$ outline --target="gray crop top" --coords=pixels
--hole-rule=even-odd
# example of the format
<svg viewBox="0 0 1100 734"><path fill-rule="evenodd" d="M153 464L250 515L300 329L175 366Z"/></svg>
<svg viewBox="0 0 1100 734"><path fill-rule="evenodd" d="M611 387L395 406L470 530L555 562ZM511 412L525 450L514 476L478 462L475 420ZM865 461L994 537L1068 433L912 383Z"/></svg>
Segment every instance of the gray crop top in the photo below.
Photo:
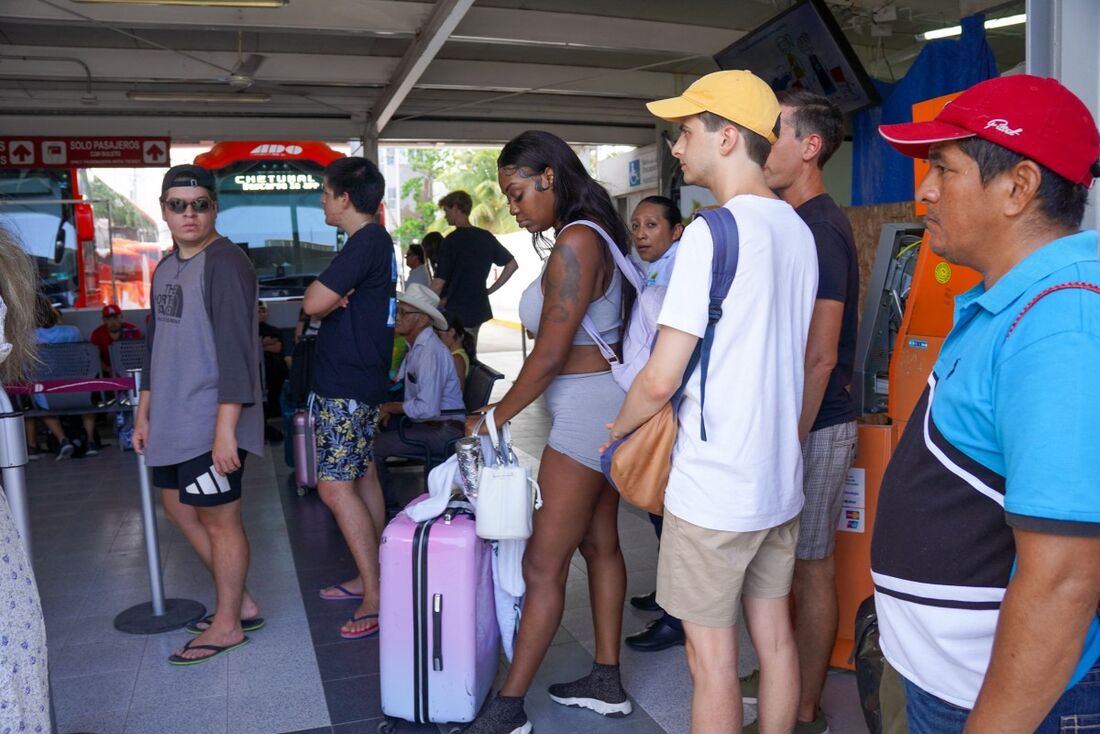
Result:
<svg viewBox="0 0 1100 734"><path fill-rule="evenodd" d="M615 344L621 341L622 311L622 299L621 276L619 268L613 264L613 273L609 286L602 296L590 304L586 314L599 332L602 339L609 344ZM523 326L533 334L537 334L544 299L542 288L542 273L523 291L519 306L519 315ZM572 345L594 345L595 342L581 324L574 335ZM601 229L593 228L606 242L606 236ZM590 223L581 220L566 226ZM607 246L615 246L609 242Z"/></svg>

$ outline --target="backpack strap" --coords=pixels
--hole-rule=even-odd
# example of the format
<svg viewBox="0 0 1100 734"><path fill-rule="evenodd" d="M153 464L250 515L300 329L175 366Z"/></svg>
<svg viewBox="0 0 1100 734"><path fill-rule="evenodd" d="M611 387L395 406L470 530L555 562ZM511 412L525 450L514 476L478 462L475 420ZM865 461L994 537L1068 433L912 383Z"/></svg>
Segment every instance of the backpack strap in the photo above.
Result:
<svg viewBox="0 0 1100 734"><path fill-rule="evenodd" d="M574 225L583 224L598 233L607 245L619 270L639 293L644 286L640 275L634 266L619 249L616 243L601 226L589 220L576 220L564 226L557 234ZM610 346L603 338L586 312L582 320L582 326L599 349L602 355L612 366L616 365L621 361Z"/></svg>
<svg viewBox="0 0 1100 734"><path fill-rule="evenodd" d="M1087 290L1095 293L1100 294L1100 285L1082 281L1073 281L1059 284L1046 288L1031 299L1023 308L1016 317L1007 332L1004 338L1005 342L1009 338L1025 315L1029 311L1041 300L1052 293L1063 290L1076 289Z"/></svg>
<svg viewBox="0 0 1100 734"><path fill-rule="evenodd" d="M711 351L713 344L716 326L722 315L722 304L728 293L736 274L739 257L739 230L733 213L724 206L713 209L701 209L696 212L693 219L702 218L709 227L713 243L711 282L709 297L708 322L703 338L697 345L686 370L680 391L682 392L697 364L701 367L700 386L700 434L703 441L707 441L704 416L706 385Z"/></svg>

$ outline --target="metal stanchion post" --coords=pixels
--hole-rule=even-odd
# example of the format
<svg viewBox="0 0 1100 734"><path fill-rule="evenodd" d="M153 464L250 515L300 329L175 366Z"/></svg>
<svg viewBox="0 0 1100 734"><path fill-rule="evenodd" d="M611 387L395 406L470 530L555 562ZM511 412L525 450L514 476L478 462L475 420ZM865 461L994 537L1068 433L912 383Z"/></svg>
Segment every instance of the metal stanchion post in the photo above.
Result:
<svg viewBox="0 0 1100 734"><path fill-rule="evenodd" d="M154 634L178 629L202 617L206 610L204 604L188 599L165 599L160 561L155 501L144 456L135 451L138 467L144 532L151 593L151 602L135 605L116 616L114 623L115 629L132 634ZM139 400L141 371L134 369L128 371L133 380L133 385L130 391L131 410L135 426Z"/></svg>
<svg viewBox="0 0 1100 734"><path fill-rule="evenodd" d="M6 392L0 386L0 484L4 489L14 522L23 542L29 560L32 560L30 528L25 475L25 469L28 459L23 417L22 412L15 411Z"/></svg>

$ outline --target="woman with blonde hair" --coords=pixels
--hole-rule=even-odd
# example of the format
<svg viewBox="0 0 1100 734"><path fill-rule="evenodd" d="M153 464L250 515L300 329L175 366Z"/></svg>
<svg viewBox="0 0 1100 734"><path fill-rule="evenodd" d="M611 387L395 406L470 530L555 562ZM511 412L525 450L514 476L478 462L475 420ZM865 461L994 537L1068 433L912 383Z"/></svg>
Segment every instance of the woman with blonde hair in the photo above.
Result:
<svg viewBox="0 0 1100 734"><path fill-rule="evenodd" d="M5 493L0 492L0 598L7 601L0 613L0 636L4 641L0 651L0 712L0 731L51 731L46 641L43 612L33 572L19 533L12 518ZM12 235L0 227L0 384L23 380L35 364L36 272L30 259Z"/></svg>

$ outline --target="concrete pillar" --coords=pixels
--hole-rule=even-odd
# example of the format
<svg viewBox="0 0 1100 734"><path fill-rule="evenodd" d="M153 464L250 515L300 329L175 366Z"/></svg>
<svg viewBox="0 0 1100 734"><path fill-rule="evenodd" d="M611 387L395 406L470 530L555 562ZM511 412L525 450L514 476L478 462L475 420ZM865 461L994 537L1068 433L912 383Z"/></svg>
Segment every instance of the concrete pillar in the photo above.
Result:
<svg viewBox="0 0 1100 734"><path fill-rule="evenodd" d="M1100 118L1100 49L1095 40L1100 27L1100 3L1095 0L1027 0L1026 69L1029 74L1056 78L1083 100L1093 114L1094 119ZM1100 229L1100 215L1098 193L1100 186L1094 185L1090 194L1090 202L1082 227L1086 229Z"/></svg>

